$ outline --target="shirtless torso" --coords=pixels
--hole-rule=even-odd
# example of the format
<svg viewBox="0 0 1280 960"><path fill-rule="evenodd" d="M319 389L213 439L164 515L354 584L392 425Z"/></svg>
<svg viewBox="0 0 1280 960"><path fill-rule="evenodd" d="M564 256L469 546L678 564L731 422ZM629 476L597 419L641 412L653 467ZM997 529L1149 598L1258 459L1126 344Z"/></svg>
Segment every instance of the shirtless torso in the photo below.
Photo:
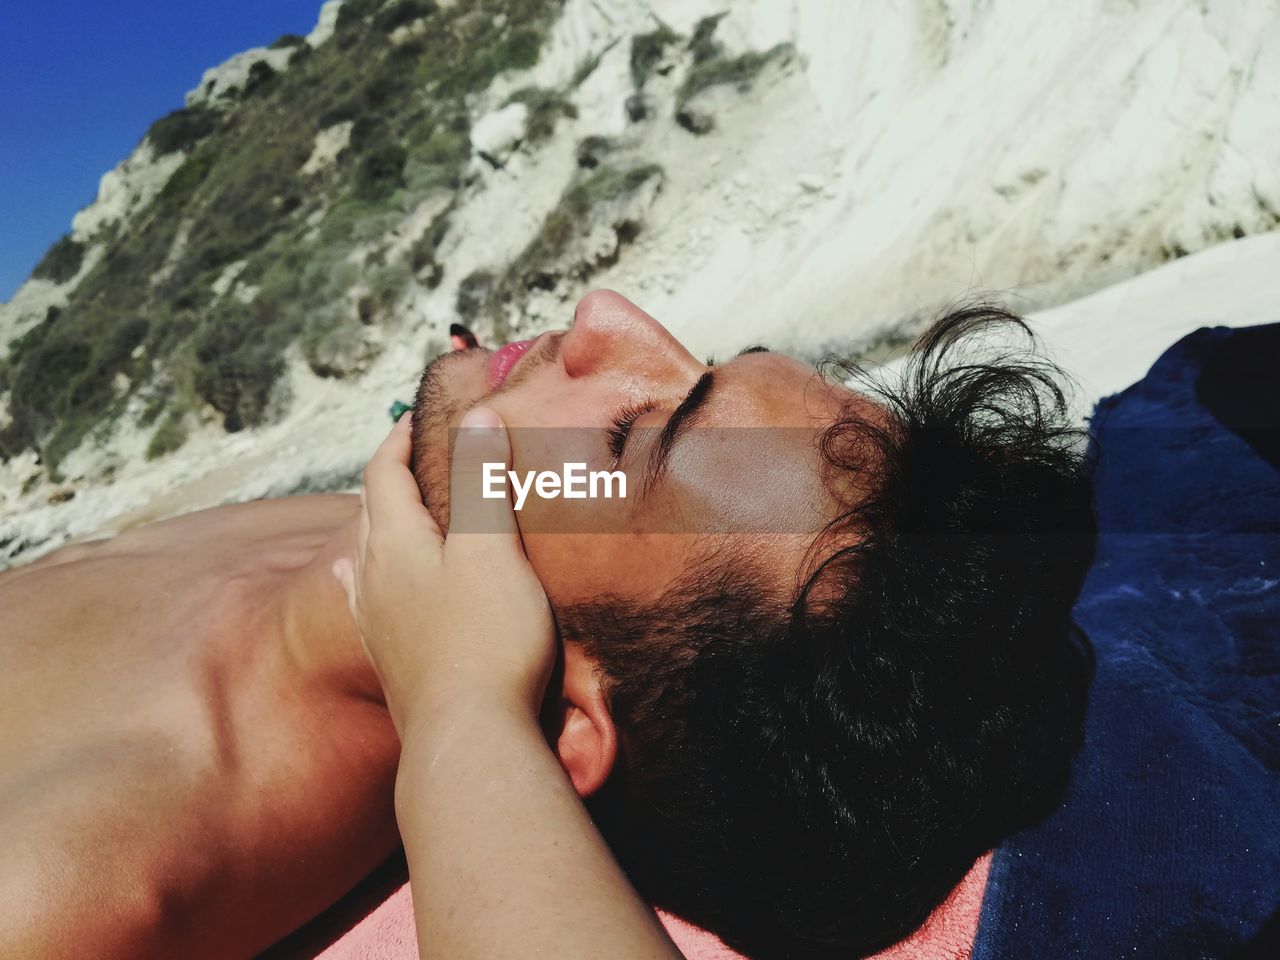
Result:
<svg viewBox="0 0 1280 960"><path fill-rule="evenodd" d="M114 539L64 549L0 577L0 956L251 957L322 911L385 859L397 842L392 800L398 743L329 564L351 533L357 498L338 495L299 497L210 510L131 531Z"/></svg>

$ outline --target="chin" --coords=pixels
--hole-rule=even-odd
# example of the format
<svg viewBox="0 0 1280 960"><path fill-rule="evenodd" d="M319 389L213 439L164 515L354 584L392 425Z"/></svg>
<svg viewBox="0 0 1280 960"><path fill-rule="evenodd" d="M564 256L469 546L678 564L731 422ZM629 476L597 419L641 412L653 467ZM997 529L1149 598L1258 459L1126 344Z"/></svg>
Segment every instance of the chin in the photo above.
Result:
<svg viewBox="0 0 1280 960"><path fill-rule="evenodd" d="M412 411L412 441L411 466L425 505L442 531L448 532L448 512L450 431L470 408L486 397L485 371L489 350L478 348L446 353L429 363L422 375Z"/></svg>

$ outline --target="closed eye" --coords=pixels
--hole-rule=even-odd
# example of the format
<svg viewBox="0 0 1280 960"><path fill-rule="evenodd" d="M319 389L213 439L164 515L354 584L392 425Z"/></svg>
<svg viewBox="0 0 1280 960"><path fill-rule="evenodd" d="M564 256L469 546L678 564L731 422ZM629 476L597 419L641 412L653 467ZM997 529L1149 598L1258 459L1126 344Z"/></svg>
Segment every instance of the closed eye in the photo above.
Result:
<svg viewBox="0 0 1280 960"><path fill-rule="evenodd" d="M616 467L621 459L627 439L636 420L641 416L657 408L657 404L652 401L646 401L639 405L630 405L618 411L606 432L607 436L607 444L613 459L613 466Z"/></svg>

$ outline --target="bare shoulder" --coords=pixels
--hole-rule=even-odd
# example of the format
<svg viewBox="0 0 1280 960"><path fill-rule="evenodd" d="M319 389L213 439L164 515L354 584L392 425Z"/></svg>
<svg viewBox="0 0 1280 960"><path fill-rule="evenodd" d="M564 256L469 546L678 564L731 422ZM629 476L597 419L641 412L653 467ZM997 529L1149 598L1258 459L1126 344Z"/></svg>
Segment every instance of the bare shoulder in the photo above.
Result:
<svg viewBox="0 0 1280 960"><path fill-rule="evenodd" d="M133 528L122 533L109 542L125 544L178 540L188 543L203 536L243 536L258 540L293 534L329 533L359 510L359 498L350 494L310 494L244 502L210 508Z"/></svg>
<svg viewBox="0 0 1280 960"><path fill-rule="evenodd" d="M266 541L295 537L325 537L359 510L359 498L351 494L309 494L218 506L130 528L113 536L93 539L61 547L27 565L0 572L0 585L8 578L65 564L174 550L188 551L197 546L210 561L218 555L249 548Z"/></svg>

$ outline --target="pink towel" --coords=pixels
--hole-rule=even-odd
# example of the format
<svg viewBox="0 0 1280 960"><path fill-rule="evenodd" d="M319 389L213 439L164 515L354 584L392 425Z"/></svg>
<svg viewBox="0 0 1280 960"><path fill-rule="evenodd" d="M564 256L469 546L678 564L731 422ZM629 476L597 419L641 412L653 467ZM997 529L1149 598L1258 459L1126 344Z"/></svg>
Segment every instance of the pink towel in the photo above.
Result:
<svg viewBox="0 0 1280 960"><path fill-rule="evenodd" d="M875 956L874 960L969 960L976 932L991 859L990 852L977 861L967 875L915 934ZM419 960L409 884L404 883L339 939L316 956L314 960ZM659 916L672 939L688 960L744 960L741 956L728 948L714 935L659 910Z"/></svg>

